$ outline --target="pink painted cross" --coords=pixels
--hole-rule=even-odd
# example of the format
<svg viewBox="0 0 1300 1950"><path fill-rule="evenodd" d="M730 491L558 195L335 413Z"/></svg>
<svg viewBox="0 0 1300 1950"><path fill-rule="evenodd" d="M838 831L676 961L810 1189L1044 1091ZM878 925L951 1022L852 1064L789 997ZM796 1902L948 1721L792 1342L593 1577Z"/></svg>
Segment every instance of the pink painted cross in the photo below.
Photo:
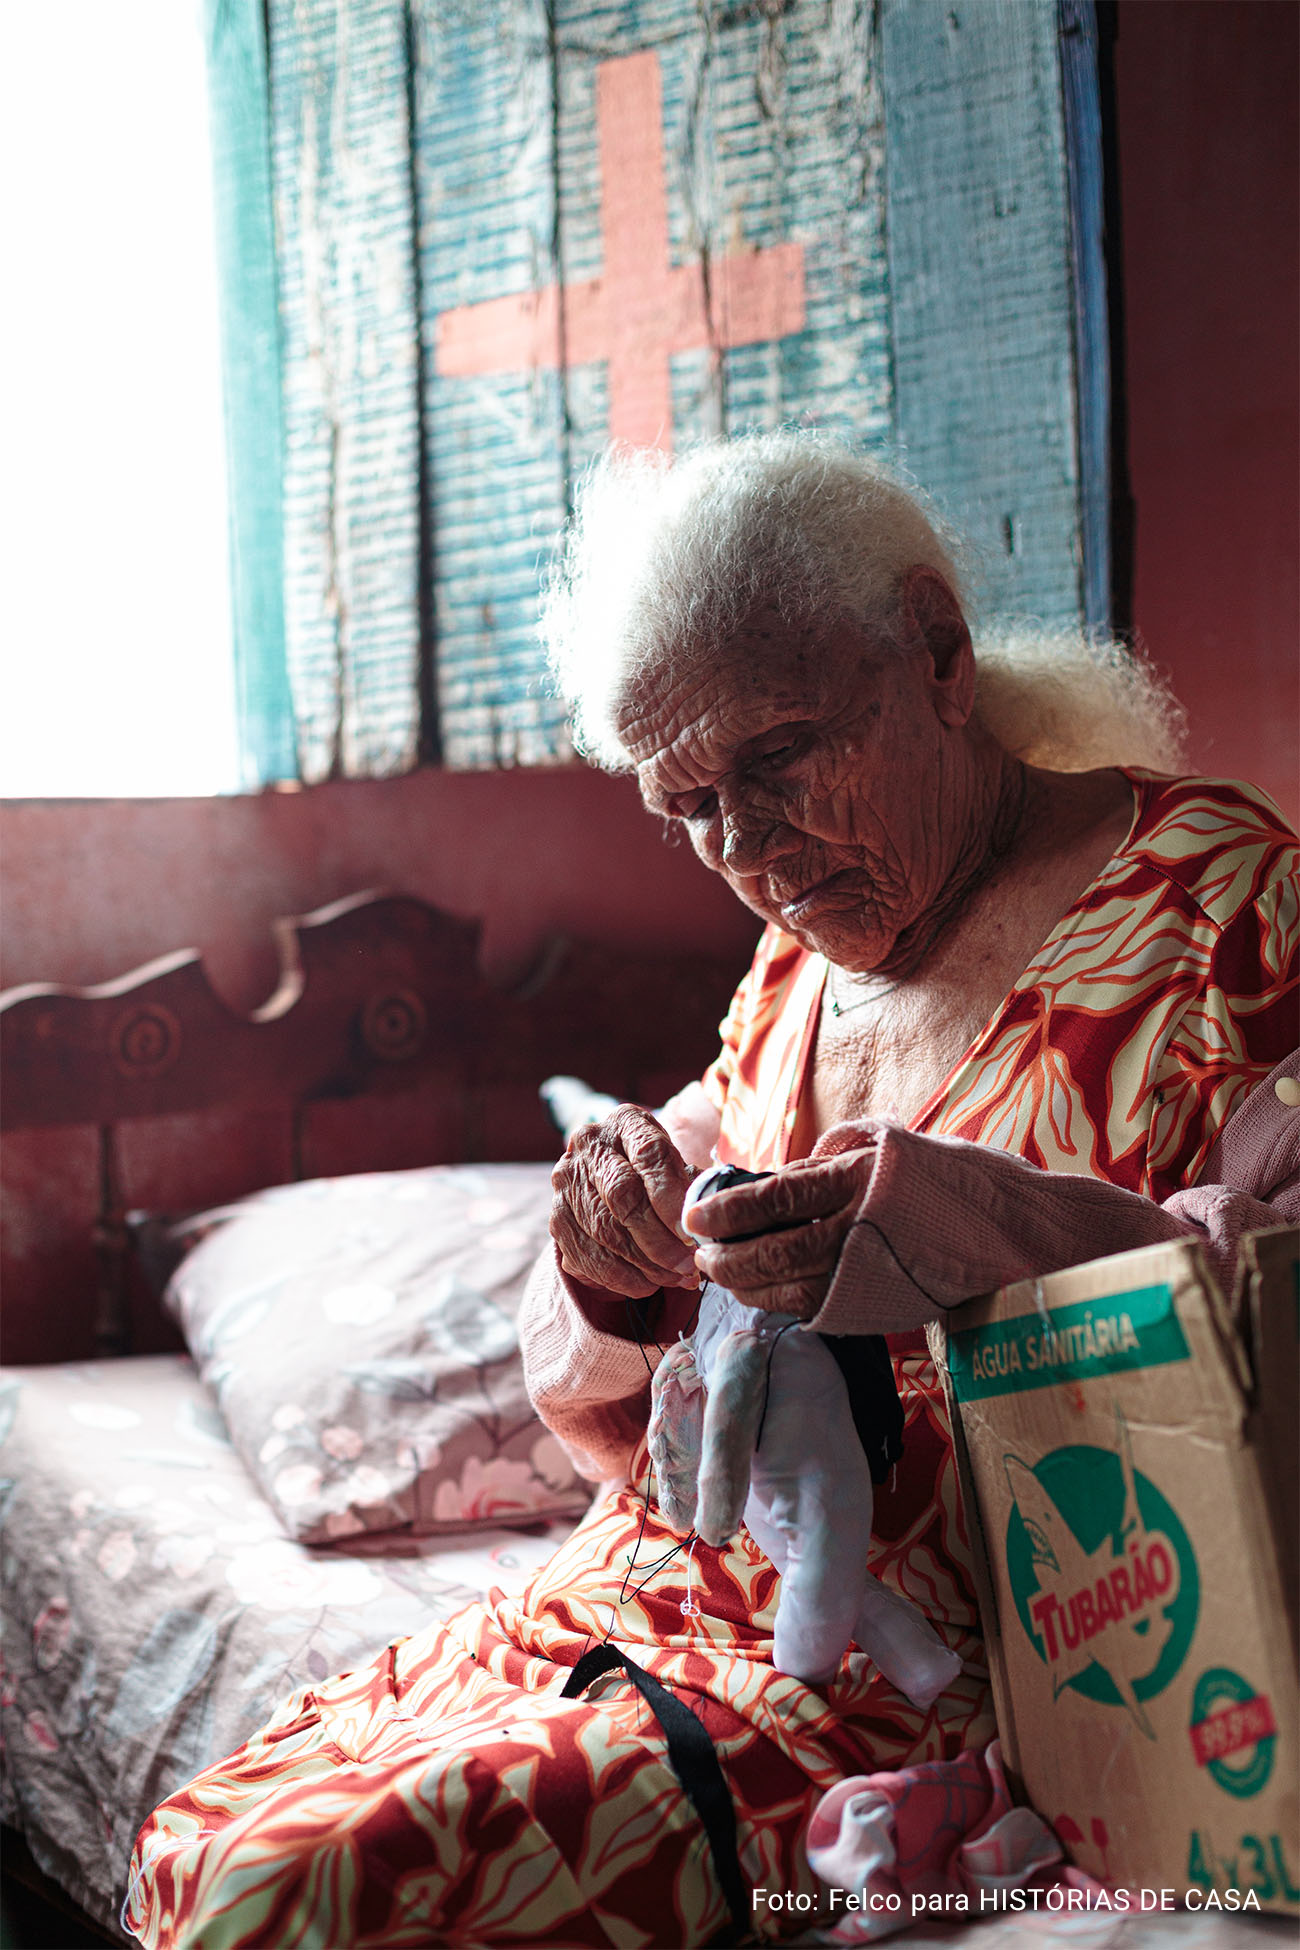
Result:
<svg viewBox="0 0 1300 1950"><path fill-rule="evenodd" d="M671 450L672 422L669 358L672 354L713 344L729 347L774 340L802 330L804 315L803 247L793 243L729 253L712 264L708 296L700 263L670 265L659 60L653 52L644 52L601 63L597 73L597 111L604 266L602 276L564 286L564 354L569 366L607 359L610 438ZM443 312L438 319L435 358L439 374L465 376L559 365L561 352L560 288L552 286Z"/></svg>

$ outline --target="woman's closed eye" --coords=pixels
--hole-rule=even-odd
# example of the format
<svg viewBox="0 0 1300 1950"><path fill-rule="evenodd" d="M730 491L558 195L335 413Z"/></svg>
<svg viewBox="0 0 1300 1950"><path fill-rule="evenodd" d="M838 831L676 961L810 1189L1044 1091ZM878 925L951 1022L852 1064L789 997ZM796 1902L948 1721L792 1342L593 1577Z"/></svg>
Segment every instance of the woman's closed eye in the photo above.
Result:
<svg viewBox="0 0 1300 1950"><path fill-rule="evenodd" d="M757 755L752 762L755 767L761 771L778 772L794 757L796 750L795 741L790 742L767 750Z"/></svg>
<svg viewBox="0 0 1300 1950"><path fill-rule="evenodd" d="M679 795L675 797L669 809L669 816L689 822L706 821L712 818L717 808L717 793L712 790L702 790L694 793Z"/></svg>
<svg viewBox="0 0 1300 1950"><path fill-rule="evenodd" d="M767 742L752 749L745 755L745 770L761 775L778 776L802 756L809 740L796 729L783 734L772 734Z"/></svg>

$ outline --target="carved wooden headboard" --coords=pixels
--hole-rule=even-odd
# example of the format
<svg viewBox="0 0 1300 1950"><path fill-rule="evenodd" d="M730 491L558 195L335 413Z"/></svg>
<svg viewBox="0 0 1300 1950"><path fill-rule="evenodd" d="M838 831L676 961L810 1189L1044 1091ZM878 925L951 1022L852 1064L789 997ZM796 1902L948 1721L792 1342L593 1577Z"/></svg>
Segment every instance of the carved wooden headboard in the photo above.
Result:
<svg viewBox="0 0 1300 1950"><path fill-rule="evenodd" d="M717 1047L717 1025L741 969L706 957L657 958L582 944L552 943L527 981L509 993L490 986L478 965L479 928L414 898L369 892L276 925L282 973L271 998L249 1016L230 1009L215 992L196 952L180 951L92 989L29 985L0 995L0 1131L23 1134L77 1125L94 1130L94 1239L99 1268L95 1342L100 1352L121 1351L128 1339L126 1210L140 1199L123 1167L123 1134L140 1121L214 1110L272 1114L285 1119L284 1167L271 1177L301 1176L310 1165L303 1138L313 1106L416 1092L437 1105L437 1137L389 1164L548 1156L559 1144L535 1095L544 1076L572 1072L621 1097L652 1103L702 1069ZM191 1156L175 1208L204 1200ZM24 1281L41 1277L39 1250L24 1263Z"/></svg>

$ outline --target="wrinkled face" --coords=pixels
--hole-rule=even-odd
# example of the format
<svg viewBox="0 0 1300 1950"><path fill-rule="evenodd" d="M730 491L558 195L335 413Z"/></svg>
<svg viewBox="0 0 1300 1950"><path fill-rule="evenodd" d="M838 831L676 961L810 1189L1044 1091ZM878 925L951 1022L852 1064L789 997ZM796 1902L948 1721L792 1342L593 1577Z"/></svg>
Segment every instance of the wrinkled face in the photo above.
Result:
<svg viewBox="0 0 1300 1950"><path fill-rule="evenodd" d="M754 912L844 968L859 971L888 969L907 958L908 943L943 889L960 844L944 817L955 812L953 729L938 703L944 691L923 641L901 649L872 643L850 622L816 633L796 630L768 612L758 612L722 647L671 672L648 674L631 686L619 714L619 732L636 763L640 791L647 808L684 825L698 854Z"/></svg>

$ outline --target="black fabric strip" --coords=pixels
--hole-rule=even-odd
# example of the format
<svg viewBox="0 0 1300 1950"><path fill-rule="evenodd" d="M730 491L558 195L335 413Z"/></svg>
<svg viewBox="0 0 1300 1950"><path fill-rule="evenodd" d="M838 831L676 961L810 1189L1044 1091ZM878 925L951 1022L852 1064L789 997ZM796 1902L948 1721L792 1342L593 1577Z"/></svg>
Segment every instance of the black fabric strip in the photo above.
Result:
<svg viewBox="0 0 1300 1950"><path fill-rule="evenodd" d="M904 1416L888 1346L883 1336L820 1336L842 1371L848 1390L853 1419L869 1463L873 1483L883 1484L902 1454Z"/></svg>
<svg viewBox="0 0 1300 1950"><path fill-rule="evenodd" d="M666 1738L669 1762L682 1788L704 1826L718 1876L732 1919L735 1935L717 1939L720 1946L750 1934L749 1894L739 1862L734 1806L710 1736L694 1712L639 1665L630 1655L606 1643L583 1654L562 1689L561 1698L578 1698L596 1678L620 1666L652 1711Z"/></svg>

